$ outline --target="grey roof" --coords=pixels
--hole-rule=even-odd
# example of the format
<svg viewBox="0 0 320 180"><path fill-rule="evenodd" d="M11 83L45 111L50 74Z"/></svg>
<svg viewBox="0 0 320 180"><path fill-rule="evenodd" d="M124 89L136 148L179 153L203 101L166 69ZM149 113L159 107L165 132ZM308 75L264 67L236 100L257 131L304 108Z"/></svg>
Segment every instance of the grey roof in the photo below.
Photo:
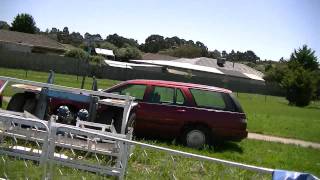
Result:
<svg viewBox="0 0 320 180"><path fill-rule="evenodd" d="M217 65L217 59L208 58L204 57L199 57L201 58L196 58L192 59L182 58L174 60L172 61L187 63L203 66L216 68L224 73L228 75L242 77L246 77L247 79L247 76L242 73L252 74L262 78L264 75L263 73L252 68L244 64L238 63L234 63L227 61L225 62L224 67L221 67Z"/></svg>
<svg viewBox="0 0 320 180"><path fill-rule="evenodd" d="M20 44L28 46L43 47L53 49L61 50L65 50L64 46L58 42L49 38L49 37L42 35L35 34L31 34L13 31L4 30L0 30L0 41L12 43Z"/></svg>

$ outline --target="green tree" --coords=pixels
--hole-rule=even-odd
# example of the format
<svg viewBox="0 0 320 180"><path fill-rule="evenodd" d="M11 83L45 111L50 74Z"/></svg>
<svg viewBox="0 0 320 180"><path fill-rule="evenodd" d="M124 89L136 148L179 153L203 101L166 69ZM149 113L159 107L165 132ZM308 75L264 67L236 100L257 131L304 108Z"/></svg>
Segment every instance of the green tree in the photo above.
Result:
<svg viewBox="0 0 320 180"><path fill-rule="evenodd" d="M28 14L24 13L20 14L19 14L15 17L13 22L12 23L11 30L14 31L29 33L33 34L37 32L37 29L36 24L32 16Z"/></svg>
<svg viewBox="0 0 320 180"><path fill-rule="evenodd" d="M286 74L285 74L281 83L287 92L286 97L290 104L293 104L297 106L307 106L315 95L315 93L317 90L317 86L319 79L317 76L318 66L317 58L314 54L316 53L312 49L307 47L307 45L303 45L303 47L298 49L299 50L294 50L288 63L288 70Z"/></svg>
<svg viewBox="0 0 320 180"><path fill-rule="evenodd" d="M117 48L115 45L109 42L104 42L100 44L100 48L107 49L115 51Z"/></svg>
<svg viewBox="0 0 320 180"><path fill-rule="evenodd" d="M227 61L234 62L237 60L236 57L237 59L235 51L233 50L227 55L226 59Z"/></svg>
<svg viewBox="0 0 320 180"><path fill-rule="evenodd" d="M289 102L289 104L303 107L309 105L310 102L316 91L316 80L315 80L312 72L305 69L301 66L298 66L294 69L290 69L285 75L282 81L282 85L286 90L286 97Z"/></svg>
<svg viewBox="0 0 320 180"><path fill-rule="evenodd" d="M130 39L126 38L118 35L119 34L114 34L112 35L108 35L106 39L104 40L106 41L110 43L111 43L119 48L123 47L125 44L129 44L130 46L138 48L139 46L138 42L136 41L138 40Z"/></svg>
<svg viewBox="0 0 320 180"><path fill-rule="evenodd" d="M303 47L298 49L298 50L295 49L291 56L291 57L289 61L289 65L291 68L295 68L296 65L303 66L304 69L308 70L313 71L318 69L318 65L317 58L315 55L315 51L314 51L306 45L303 45Z"/></svg>
<svg viewBox="0 0 320 180"><path fill-rule="evenodd" d="M10 27L8 23L4 21L0 21L0 29L9 30L10 28Z"/></svg>
<svg viewBox="0 0 320 180"><path fill-rule="evenodd" d="M223 58L225 58L229 55L228 54L224 49L221 54L222 59Z"/></svg>
<svg viewBox="0 0 320 180"><path fill-rule="evenodd" d="M252 62L252 63L256 63L257 60L261 60L260 59L253 51L249 50L244 53L244 57L243 57L245 61Z"/></svg>
<svg viewBox="0 0 320 180"><path fill-rule="evenodd" d="M274 68L272 65L268 66L268 70L267 68L266 71L264 78L267 82L275 82L279 84L282 82L284 77L288 72L289 71L287 63L283 63L279 62L281 63L276 64Z"/></svg>
<svg viewBox="0 0 320 180"><path fill-rule="evenodd" d="M201 50L201 56L204 57L208 57L209 55L208 49L206 45L205 47L205 44L199 41L196 42L196 47L200 48Z"/></svg>
<svg viewBox="0 0 320 180"><path fill-rule="evenodd" d="M167 48L166 41L165 41L163 36L157 35L151 35L145 40L145 44L143 46L144 49L142 49L146 52L156 53L159 52L159 51Z"/></svg>
<svg viewBox="0 0 320 180"><path fill-rule="evenodd" d="M70 43L71 44L78 47L83 41L83 36L78 32L72 32L70 35L69 33Z"/></svg>
<svg viewBox="0 0 320 180"><path fill-rule="evenodd" d="M214 51L210 52L209 53L209 57L215 59L221 58L221 53L217 50L215 49Z"/></svg>

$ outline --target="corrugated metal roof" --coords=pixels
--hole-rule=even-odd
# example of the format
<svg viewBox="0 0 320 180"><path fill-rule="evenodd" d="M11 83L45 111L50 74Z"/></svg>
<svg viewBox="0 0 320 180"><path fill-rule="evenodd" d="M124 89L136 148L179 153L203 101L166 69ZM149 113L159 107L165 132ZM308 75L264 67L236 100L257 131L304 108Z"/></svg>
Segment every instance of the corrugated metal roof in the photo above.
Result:
<svg viewBox="0 0 320 180"><path fill-rule="evenodd" d="M225 74L216 68L196 65L192 65L194 64L180 62L172 61L154 60L131 60L131 61L140 63L144 63L157 65L173 67L180 68L188 69L193 70L202 71L219 74Z"/></svg>
<svg viewBox="0 0 320 180"><path fill-rule="evenodd" d="M260 72L243 64L239 63L234 63L227 61L225 62L224 67L221 67L217 65L217 61L218 60L209 58L203 57L199 58L190 59L186 58L182 58L174 60L167 61L165 60L131 60L131 61L139 63L144 63L157 65L175 68L179 68L184 69L193 70L212 73L218 74L222 74L232 76L250 79L254 80L263 81L263 73Z"/></svg>
<svg viewBox="0 0 320 180"><path fill-rule="evenodd" d="M110 56L114 56L114 54L112 50L105 49L99 48L95 48L95 52L98 54L100 54Z"/></svg>
<svg viewBox="0 0 320 180"><path fill-rule="evenodd" d="M104 61L106 64L107 65L115 67L124 68L132 69L138 67L158 67L160 66L148 64L141 64L131 63L123 62L108 60L104 60Z"/></svg>

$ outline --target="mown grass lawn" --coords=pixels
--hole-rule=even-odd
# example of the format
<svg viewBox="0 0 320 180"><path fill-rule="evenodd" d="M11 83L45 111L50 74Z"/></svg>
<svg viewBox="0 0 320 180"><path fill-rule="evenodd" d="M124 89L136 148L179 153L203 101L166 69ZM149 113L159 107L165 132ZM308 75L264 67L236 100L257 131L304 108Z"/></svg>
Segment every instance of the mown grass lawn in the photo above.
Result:
<svg viewBox="0 0 320 180"><path fill-rule="evenodd" d="M202 150L198 150L185 147L179 145L175 145L170 143L159 142L155 142L147 141L147 143L158 145L187 152L189 152L217 158L254 165L261 166L274 169L283 169L295 171L306 172L312 173L320 177L320 151L316 149L310 148L302 148L298 146L292 145L287 145L278 143L274 143L247 139L239 143L235 143L227 142L219 145L213 148L209 148ZM192 173L188 174L188 167L186 164L181 171L185 173L180 173L180 177L192 177ZM153 153L154 158L153 163L160 163L161 157L166 157L160 153ZM129 167L133 165L135 159L132 159ZM210 165L216 166L215 162ZM211 167L212 169L217 168L215 167ZM248 173L250 172L244 172L245 174ZM227 168L229 167L223 166Z"/></svg>
<svg viewBox="0 0 320 180"><path fill-rule="evenodd" d="M186 147L169 142L162 142L139 140L147 143L207 156L228 160L275 169L283 169L295 171L311 173L320 177L320 151L312 148L302 148L298 146L252 140L245 140L239 143L225 143L213 148L206 148L202 150L191 149ZM143 148L136 146L132 156L129 161L127 175L127 179L173 179L172 173L177 179L270 179L272 175L260 174L254 172L215 163L209 162L201 162L194 159L177 156L171 156L164 152ZM0 177L3 177L3 171L12 179L26 177L25 171L33 173L26 176L34 178L41 176L41 170L38 165L28 161L28 168L26 168L25 163L21 160L6 157L6 167L0 160ZM71 169L63 167L59 167L62 173L62 176L57 167L55 170L55 179L66 178L77 179L83 176L92 179L99 179L101 176L94 174Z"/></svg>
<svg viewBox="0 0 320 180"><path fill-rule="evenodd" d="M309 141L320 142L320 101L313 102L308 106L302 108L288 105L288 101L283 97L266 96L262 95L249 94L245 94L239 93L238 98L247 116L248 120L248 129L250 132L254 132L284 137L294 138Z"/></svg>

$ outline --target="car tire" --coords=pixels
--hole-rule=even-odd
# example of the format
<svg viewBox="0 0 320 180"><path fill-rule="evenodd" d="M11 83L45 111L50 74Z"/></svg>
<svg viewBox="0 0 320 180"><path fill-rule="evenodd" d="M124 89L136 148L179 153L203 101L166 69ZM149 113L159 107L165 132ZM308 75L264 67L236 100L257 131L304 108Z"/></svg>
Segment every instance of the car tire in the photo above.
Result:
<svg viewBox="0 0 320 180"><path fill-rule="evenodd" d="M37 103L37 100L34 98L30 98L26 99L26 100L23 106L22 110L25 111L30 112L28 113L34 114Z"/></svg>
<svg viewBox="0 0 320 180"><path fill-rule="evenodd" d="M202 126L191 127L191 126L187 128L186 129L183 135L183 141L185 145L189 147L198 149L204 147L204 145L211 143L209 138L210 138L208 129Z"/></svg>
<svg viewBox="0 0 320 180"><path fill-rule="evenodd" d="M19 112L22 112L27 98L25 94L23 93L18 93L14 95L13 95L8 104L7 109L7 110Z"/></svg>
<svg viewBox="0 0 320 180"><path fill-rule="evenodd" d="M129 132L128 131L128 128L134 128L135 124L136 122L136 114L134 113L130 115L128 119L128 121L126 127L125 133ZM134 129L133 130L132 134L134 135Z"/></svg>

